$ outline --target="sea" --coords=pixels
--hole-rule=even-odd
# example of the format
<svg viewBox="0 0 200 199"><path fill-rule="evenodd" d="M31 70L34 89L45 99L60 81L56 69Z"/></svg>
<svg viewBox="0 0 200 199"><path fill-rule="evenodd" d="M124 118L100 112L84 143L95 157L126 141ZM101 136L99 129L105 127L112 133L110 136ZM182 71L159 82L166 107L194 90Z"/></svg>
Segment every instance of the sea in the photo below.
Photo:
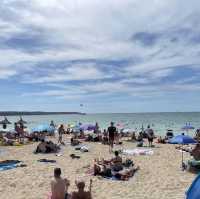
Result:
<svg viewBox="0 0 200 199"><path fill-rule="evenodd" d="M26 125L29 131L38 125L43 124L49 124L53 120L56 125L65 124L63 125L71 124L75 124L79 123L85 124L87 123L94 124L97 122L102 130L107 128L112 120L116 125L119 124L125 128L133 129L137 131L141 131L142 125L145 129L149 124L153 128L156 135L165 135L167 129L171 129L174 131L175 135L184 132L184 131L180 129L187 124L193 126L195 129L184 133L186 133L190 135L194 135L195 131L200 127L200 112L175 112L173 113L109 113L78 115L79 114L59 115L37 115L23 116L23 120L27 121ZM19 116L7 116L8 120L13 123L7 126L7 130L13 130L14 126L14 122L19 121ZM0 116L0 120L3 120L3 117Z"/></svg>

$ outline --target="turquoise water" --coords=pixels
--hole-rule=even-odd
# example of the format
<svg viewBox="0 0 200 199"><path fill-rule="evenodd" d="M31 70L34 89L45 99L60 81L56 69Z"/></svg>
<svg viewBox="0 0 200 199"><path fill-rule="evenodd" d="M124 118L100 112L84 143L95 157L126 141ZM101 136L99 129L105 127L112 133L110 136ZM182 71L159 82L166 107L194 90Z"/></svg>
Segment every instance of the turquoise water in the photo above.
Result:
<svg viewBox="0 0 200 199"><path fill-rule="evenodd" d="M56 124L60 124L79 123L77 122L86 123L93 123L98 122L102 129L107 128L111 120L117 123L122 123L127 127L125 128L141 129L143 123L145 129L149 123L157 135L163 135L166 133L166 129L169 128L173 129L176 134L182 132L180 127L185 126L186 122L190 122L192 126L196 128L200 128L200 112L192 112L190 113L126 113L104 114L98 114L76 115L54 115L32 116L23 116L24 120L28 121L27 127L30 129L42 123L49 123L52 119ZM19 119L19 117L13 116L9 116L8 119L13 123ZM8 126L8 129L13 129L13 124ZM190 130L189 134L193 134L195 132ZM1 116L0 119L4 119Z"/></svg>

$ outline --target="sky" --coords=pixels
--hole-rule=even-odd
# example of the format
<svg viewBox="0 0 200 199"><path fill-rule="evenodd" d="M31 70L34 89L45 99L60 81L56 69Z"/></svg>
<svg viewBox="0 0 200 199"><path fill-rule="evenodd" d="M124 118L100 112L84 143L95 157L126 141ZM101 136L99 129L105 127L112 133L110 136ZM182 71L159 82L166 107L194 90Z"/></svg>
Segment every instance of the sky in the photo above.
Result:
<svg viewBox="0 0 200 199"><path fill-rule="evenodd" d="M0 9L0 110L31 111L77 111L89 113L122 112L154 112L189 111L200 111L200 0L194 0L187 1L179 0L67 0L1 0Z"/></svg>

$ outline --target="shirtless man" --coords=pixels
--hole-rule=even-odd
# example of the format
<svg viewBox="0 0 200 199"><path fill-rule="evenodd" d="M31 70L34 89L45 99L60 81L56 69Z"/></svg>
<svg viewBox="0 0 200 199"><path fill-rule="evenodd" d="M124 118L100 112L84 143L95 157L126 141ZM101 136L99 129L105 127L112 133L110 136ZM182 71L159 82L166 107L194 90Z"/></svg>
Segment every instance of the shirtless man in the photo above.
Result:
<svg viewBox="0 0 200 199"><path fill-rule="evenodd" d="M65 133L64 126L65 125L61 124L58 130L59 138L58 139L58 143L62 144L62 135Z"/></svg>
<svg viewBox="0 0 200 199"><path fill-rule="evenodd" d="M54 171L54 179L51 183L51 190L52 194L51 199L69 199L69 196L67 192L68 190L68 188L70 184L68 180L67 179L63 179L61 176L61 169L59 168L55 168Z"/></svg>
<svg viewBox="0 0 200 199"><path fill-rule="evenodd" d="M119 156L119 152L117 151L115 151L115 157L111 159L111 165L113 170L115 171L119 171L123 169L122 160L123 159Z"/></svg>
<svg viewBox="0 0 200 199"><path fill-rule="evenodd" d="M113 122L111 122L110 127L108 127L109 142L109 152L111 153L113 149L114 142L115 136L117 130L116 127L115 127Z"/></svg>
<svg viewBox="0 0 200 199"><path fill-rule="evenodd" d="M77 180L75 183L78 189L78 190L77 192L73 192L72 195L72 199L92 199L91 190L92 184L92 180L90 180L90 182L89 191L85 191L84 189L85 187L85 183L86 182L82 181L77 182Z"/></svg>

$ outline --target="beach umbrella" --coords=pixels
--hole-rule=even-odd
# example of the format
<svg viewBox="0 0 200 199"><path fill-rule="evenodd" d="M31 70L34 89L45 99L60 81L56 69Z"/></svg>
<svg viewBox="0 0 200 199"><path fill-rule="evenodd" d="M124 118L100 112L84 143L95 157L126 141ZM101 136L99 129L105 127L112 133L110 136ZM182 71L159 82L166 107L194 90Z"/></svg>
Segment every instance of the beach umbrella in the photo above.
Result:
<svg viewBox="0 0 200 199"><path fill-rule="evenodd" d="M195 127L188 125L190 126L186 125L184 126L180 129L184 130L188 131L186 130L191 130L195 129Z"/></svg>
<svg viewBox="0 0 200 199"><path fill-rule="evenodd" d="M4 117L4 120L0 121L0 124L7 124L5 125L10 124L12 123L6 118L8 117Z"/></svg>
<svg viewBox="0 0 200 199"><path fill-rule="evenodd" d="M188 134L188 131L195 129L195 127L191 126L189 122L189 124L185 123L187 124L181 128L181 130L186 131Z"/></svg>
<svg viewBox="0 0 200 199"><path fill-rule="evenodd" d="M41 125L36 126L38 127L32 128L32 132L45 132L54 133L55 130L56 129L48 124L39 124Z"/></svg>
<svg viewBox="0 0 200 199"><path fill-rule="evenodd" d="M92 124L82 124L84 125L80 125L79 130L86 131L91 131L96 129L96 126Z"/></svg>
<svg viewBox="0 0 200 199"><path fill-rule="evenodd" d="M171 144L182 144L180 145L189 144L196 144L197 142L191 137L187 135L185 135L181 134L183 135L178 135L170 139L169 142ZM183 166L183 149L182 151L182 168Z"/></svg>
<svg viewBox="0 0 200 199"><path fill-rule="evenodd" d="M19 121L16 123L21 124L26 124L28 123L21 118L23 117L20 117Z"/></svg>
<svg viewBox="0 0 200 199"><path fill-rule="evenodd" d="M186 199L199 199L200 197L200 188L199 190L200 184L200 175L198 175L194 180L186 193Z"/></svg>

